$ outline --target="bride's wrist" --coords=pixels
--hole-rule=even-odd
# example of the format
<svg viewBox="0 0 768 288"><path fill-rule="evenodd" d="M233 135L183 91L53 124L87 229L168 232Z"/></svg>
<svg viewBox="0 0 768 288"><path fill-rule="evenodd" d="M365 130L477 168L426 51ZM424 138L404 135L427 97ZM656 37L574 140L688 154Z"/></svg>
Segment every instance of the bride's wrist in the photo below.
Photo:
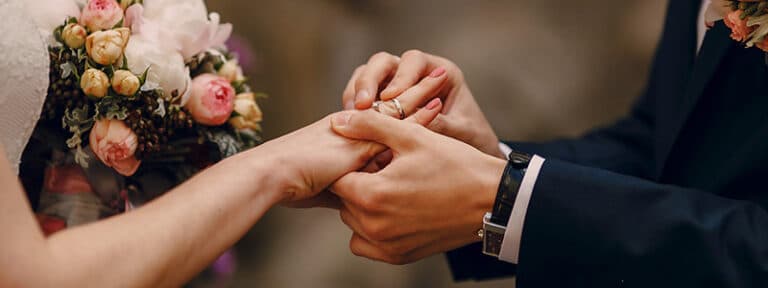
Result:
<svg viewBox="0 0 768 288"><path fill-rule="evenodd" d="M270 206L274 206L285 200L287 196L283 187L286 186L282 171L283 167L280 163L279 155L271 155L264 153L259 149L254 149L238 154L224 160L221 164L226 166L225 170L231 171L238 174L237 177L243 180L237 182L246 189L255 197L264 199Z"/></svg>

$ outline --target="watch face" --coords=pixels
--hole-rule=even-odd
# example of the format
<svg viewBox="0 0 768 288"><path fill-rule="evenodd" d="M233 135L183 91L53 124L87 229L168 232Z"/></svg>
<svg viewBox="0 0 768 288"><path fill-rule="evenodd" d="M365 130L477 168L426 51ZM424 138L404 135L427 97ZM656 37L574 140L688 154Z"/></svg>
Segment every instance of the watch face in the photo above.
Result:
<svg viewBox="0 0 768 288"><path fill-rule="evenodd" d="M512 164L515 169L525 169L528 165L531 159L531 156L527 154L515 151L513 151L513 152L509 154L509 160Z"/></svg>
<svg viewBox="0 0 768 288"><path fill-rule="evenodd" d="M499 255L504 236L503 232L502 234L489 230L484 231L483 250L484 254L497 257Z"/></svg>

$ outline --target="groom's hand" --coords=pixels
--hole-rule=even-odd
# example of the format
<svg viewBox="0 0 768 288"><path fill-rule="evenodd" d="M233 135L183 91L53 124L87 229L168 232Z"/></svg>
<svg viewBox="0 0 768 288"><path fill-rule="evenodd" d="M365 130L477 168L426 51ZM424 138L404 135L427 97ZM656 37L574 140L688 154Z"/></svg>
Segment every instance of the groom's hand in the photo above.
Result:
<svg viewBox="0 0 768 288"><path fill-rule="evenodd" d="M346 173L359 170L375 156L386 150L385 146L376 142L346 138L339 135L331 130L331 120L333 115L290 134L264 144L257 151L280 158L281 167L275 167L275 178L283 180L279 182L290 193L283 205L296 208L324 207L337 208L341 205L337 197L330 193L321 192ZM434 99L429 105L410 116L402 122L414 125L426 125L435 119L442 107L442 102L438 99ZM369 110L368 113L378 114Z"/></svg>
<svg viewBox="0 0 768 288"><path fill-rule="evenodd" d="M331 188L342 199L341 218L354 232L350 244L351 251L357 255L394 264L403 264L412 262L433 254L457 248L481 239L476 234L481 227L483 215L491 209L506 162L483 153L464 143L432 132L421 126L401 121L376 113L351 111L335 115L332 119L334 131L348 138L382 143L392 150L394 157L390 164L376 173L354 172L342 177Z"/></svg>
<svg viewBox="0 0 768 288"><path fill-rule="evenodd" d="M353 74L343 94L343 104L346 109L369 109L377 96L384 101L397 98L403 105L407 113L436 97L443 99L445 104L442 114L428 126L431 130L467 143L488 154L501 158L505 158L498 145L498 138L477 104L464 79L461 69L454 63L444 58L432 55L416 50L410 50L399 57L383 52L376 54L369 59L368 63L357 68ZM426 78L447 73L448 80L444 86L429 93L411 93Z"/></svg>

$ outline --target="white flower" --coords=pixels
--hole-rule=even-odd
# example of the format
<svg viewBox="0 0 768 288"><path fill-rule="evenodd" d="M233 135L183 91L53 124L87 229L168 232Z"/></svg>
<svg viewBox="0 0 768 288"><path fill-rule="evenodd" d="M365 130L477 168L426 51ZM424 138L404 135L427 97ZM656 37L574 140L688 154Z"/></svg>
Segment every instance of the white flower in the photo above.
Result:
<svg viewBox="0 0 768 288"><path fill-rule="evenodd" d="M147 76L146 83L157 83L164 92L168 94L175 90L179 91L179 95L187 95L188 86L191 81L189 69L185 64L183 57L175 50L156 42L152 41L143 35L131 37L125 51L129 69L135 74L140 75L149 68ZM188 97L182 97L182 105L185 103Z"/></svg>
<svg viewBox="0 0 768 288"><path fill-rule="evenodd" d="M185 59L189 59L193 56L212 48L222 47L233 31L231 24L220 24L220 17L216 12L209 15L203 0L160 0L155 1L145 1L141 21L131 20L131 24L140 23L140 27L133 26L137 33L171 44Z"/></svg>
<svg viewBox="0 0 768 288"><path fill-rule="evenodd" d="M103 31L98 31L88 36L85 44L88 55L97 63L104 65L109 65L114 63L122 57L125 48L129 40L130 34L130 29L126 28L118 28L118 29Z"/></svg>

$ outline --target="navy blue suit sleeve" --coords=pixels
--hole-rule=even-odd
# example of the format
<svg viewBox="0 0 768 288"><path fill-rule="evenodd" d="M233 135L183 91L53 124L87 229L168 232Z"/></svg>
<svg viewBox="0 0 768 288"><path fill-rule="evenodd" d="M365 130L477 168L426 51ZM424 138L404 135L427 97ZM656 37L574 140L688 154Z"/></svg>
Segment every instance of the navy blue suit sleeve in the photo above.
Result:
<svg viewBox="0 0 768 288"><path fill-rule="evenodd" d="M586 287L658 287L661 282L666 287L763 287L768 281L768 215L763 206L750 202L724 198L705 192L658 184L638 178L555 160L547 160L542 169L532 196L522 234L517 284L521 287L562 287L566 283L579 283Z"/></svg>
<svg viewBox="0 0 768 288"><path fill-rule="evenodd" d="M627 175L650 179L655 176L655 159L653 138L654 128L650 104L642 104L636 106L632 114L611 126L595 130L578 139L565 139L543 143L531 143L505 142L510 148L532 154L537 154L547 159L558 159L587 166L604 169Z"/></svg>
<svg viewBox="0 0 768 288"><path fill-rule="evenodd" d="M598 129L579 139L563 140L545 143L524 143L504 142L513 149L532 154L537 154L549 159L560 159L583 165L609 170L619 173L646 178L651 178L655 167L653 145L654 122L653 117L654 100L647 92L637 103L631 115L609 127ZM455 281L473 279L480 280L485 279L511 276L515 274L515 265L510 264L482 254L480 244L474 244L448 252L447 256Z"/></svg>

